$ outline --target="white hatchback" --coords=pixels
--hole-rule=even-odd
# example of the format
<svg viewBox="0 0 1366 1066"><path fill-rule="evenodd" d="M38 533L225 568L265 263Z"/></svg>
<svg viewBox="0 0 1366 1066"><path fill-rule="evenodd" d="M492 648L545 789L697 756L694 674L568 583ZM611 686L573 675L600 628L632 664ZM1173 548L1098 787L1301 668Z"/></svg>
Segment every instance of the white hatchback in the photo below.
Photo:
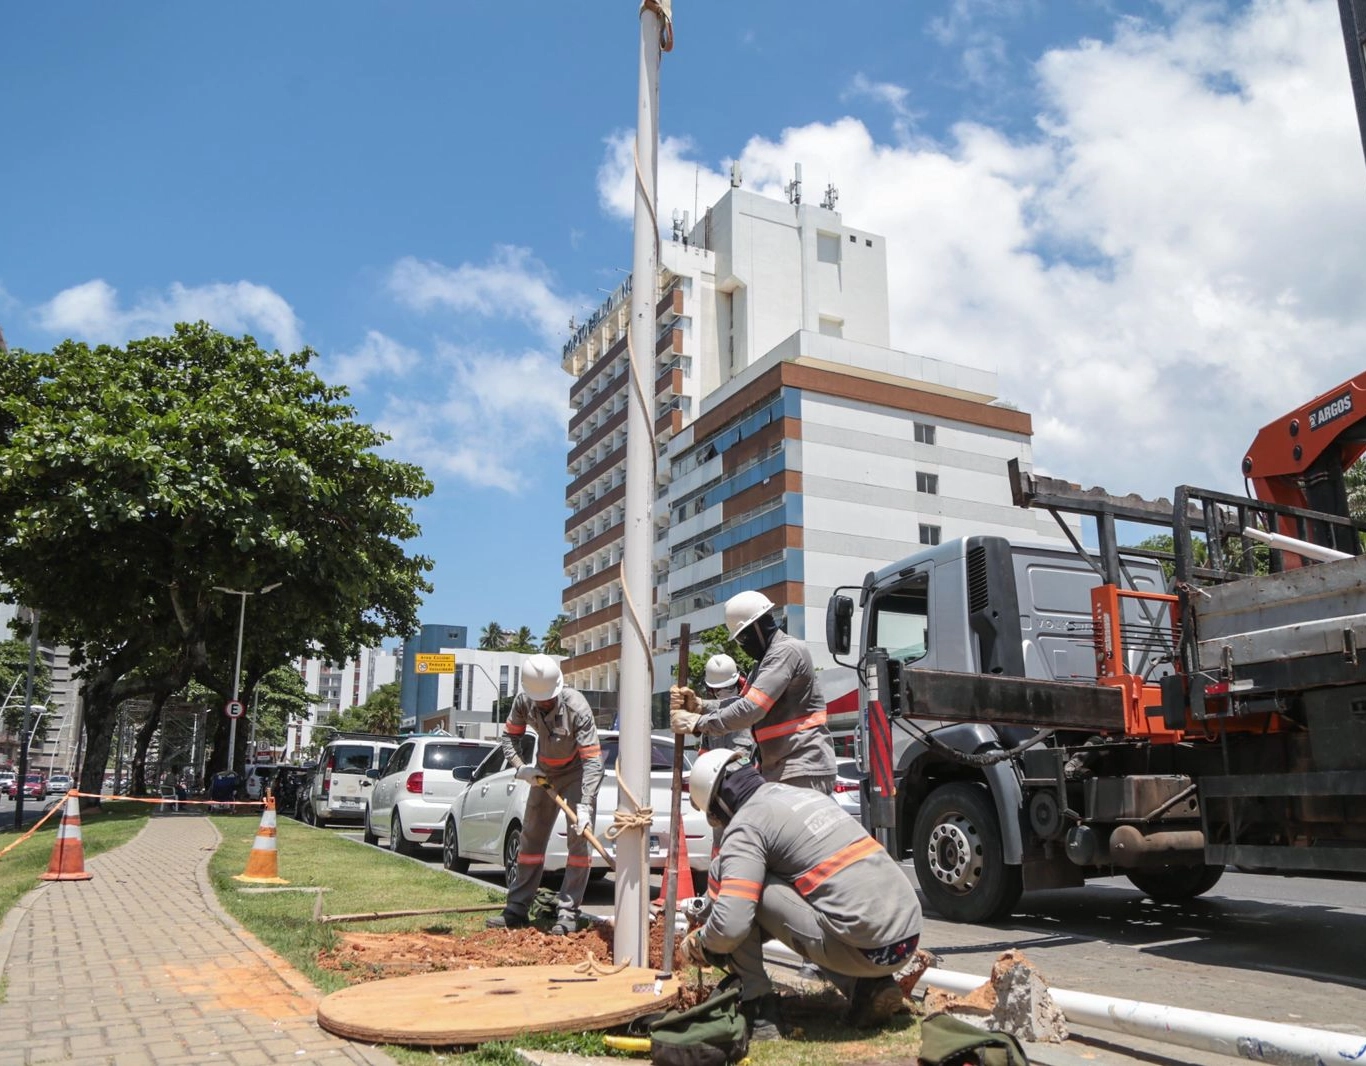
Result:
<svg viewBox="0 0 1366 1066"><path fill-rule="evenodd" d="M379 770L367 772L373 783L367 802L364 823L364 841L376 845L381 837L387 838L390 849L403 854L416 854L423 844L441 844L444 821L453 802L466 787L465 781L457 780L453 772L462 767L473 770L496 746L496 742L458 738L444 733L406 737Z"/></svg>
<svg viewBox="0 0 1366 1066"><path fill-rule="evenodd" d="M446 868L463 874L473 862L502 865L509 884L515 872L526 799L530 785L516 778L514 769L506 765L501 747L489 754L470 776L470 785L454 803L446 820L442 840L443 862ZM663 871L669 850L673 739L656 737L651 740L650 796L640 799L654 810L649 841L649 863L654 871ZM614 847L605 834L613 823L617 802L616 764L618 752L618 733L599 731L605 773L598 795L594 833L610 853ZM703 814L694 809L685 794L682 804L684 838L692 874L704 884L710 860L713 833ZM551 872L564 870L568 858L566 818L561 812L546 848L544 870ZM590 849L593 877L606 875L607 863L595 850ZM691 765L693 751L685 754L685 789L687 768Z"/></svg>

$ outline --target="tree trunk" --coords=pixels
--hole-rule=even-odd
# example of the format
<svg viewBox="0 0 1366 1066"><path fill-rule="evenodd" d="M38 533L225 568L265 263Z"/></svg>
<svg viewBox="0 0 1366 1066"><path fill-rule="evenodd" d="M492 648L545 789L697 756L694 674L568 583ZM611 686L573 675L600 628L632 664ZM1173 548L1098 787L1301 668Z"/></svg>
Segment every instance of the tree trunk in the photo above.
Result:
<svg viewBox="0 0 1366 1066"><path fill-rule="evenodd" d="M146 720L138 729L135 740L132 766L130 794L136 796L147 796L150 791L147 780L146 756L152 739L160 726L162 709L167 698L159 693L153 697L152 708Z"/></svg>

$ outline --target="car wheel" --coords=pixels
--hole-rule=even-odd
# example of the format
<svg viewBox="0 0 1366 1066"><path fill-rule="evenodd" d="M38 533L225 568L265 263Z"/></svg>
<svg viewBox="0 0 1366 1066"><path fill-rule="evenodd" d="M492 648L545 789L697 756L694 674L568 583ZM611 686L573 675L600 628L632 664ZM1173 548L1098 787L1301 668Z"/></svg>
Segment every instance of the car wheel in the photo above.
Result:
<svg viewBox="0 0 1366 1066"><path fill-rule="evenodd" d="M594 883L599 882L606 878L607 874L611 871L605 866L603 867L594 867L590 869L589 877L589 881Z"/></svg>
<svg viewBox="0 0 1366 1066"><path fill-rule="evenodd" d="M371 808L367 805L364 818L364 824L363 839L364 843L371 845L377 845L379 840L378 835L373 831L371 819L372 812Z"/></svg>
<svg viewBox="0 0 1366 1066"><path fill-rule="evenodd" d="M399 812L395 810L392 815L390 828L389 845L390 849L398 854L411 856L418 853L420 847L404 838Z"/></svg>
<svg viewBox="0 0 1366 1066"><path fill-rule="evenodd" d="M444 868L451 871L462 874L467 873L471 864L470 860L462 858L459 854L459 847L455 820L453 816L448 816L444 826L442 845L442 859Z"/></svg>
<svg viewBox="0 0 1366 1066"><path fill-rule="evenodd" d="M991 922L1008 915L1022 893L1022 868L1004 863L1002 837L994 806L986 788L978 783L956 782L935 788L920 807L915 820L912 837L915 875L930 907L949 921L969 923Z"/></svg>
<svg viewBox="0 0 1366 1066"><path fill-rule="evenodd" d="M1195 864L1191 865L1178 865L1149 869L1130 870L1126 875L1133 885L1155 902L1178 902L1198 897L1213 888L1223 875L1224 869L1222 865Z"/></svg>
<svg viewBox="0 0 1366 1066"><path fill-rule="evenodd" d="M503 847L503 861L506 885L510 889L515 881L518 867L518 859L520 851L520 824L515 821L509 824Z"/></svg>

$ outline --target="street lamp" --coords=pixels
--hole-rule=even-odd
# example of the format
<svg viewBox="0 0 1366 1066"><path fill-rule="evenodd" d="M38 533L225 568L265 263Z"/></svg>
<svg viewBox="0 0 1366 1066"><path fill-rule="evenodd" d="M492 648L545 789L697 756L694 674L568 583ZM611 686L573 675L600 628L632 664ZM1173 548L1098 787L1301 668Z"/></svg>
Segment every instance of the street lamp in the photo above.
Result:
<svg viewBox="0 0 1366 1066"><path fill-rule="evenodd" d="M216 586L212 589L226 594L241 596L241 601L236 649L236 658L232 681L231 702L237 705L239 693L241 663L247 598L252 595L268 593L279 587L282 583L277 582L257 590L238 590ZM237 716L230 716L229 759L227 769L235 771L235 743Z"/></svg>

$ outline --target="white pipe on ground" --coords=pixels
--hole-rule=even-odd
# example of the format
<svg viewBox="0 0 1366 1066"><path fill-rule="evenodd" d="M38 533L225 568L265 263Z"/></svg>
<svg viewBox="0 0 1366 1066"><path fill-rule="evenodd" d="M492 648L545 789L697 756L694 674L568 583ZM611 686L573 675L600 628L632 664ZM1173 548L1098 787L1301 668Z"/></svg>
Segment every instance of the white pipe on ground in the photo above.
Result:
<svg viewBox="0 0 1366 1066"><path fill-rule="evenodd" d="M1290 1066L1322 1066L1329 1063L1366 1062L1366 1035L1343 1034L1221 1014L1051 988L1048 993L1069 1022L1253 1061ZM971 992L986 982L984 978L930 967L921 978L918 985L939 988L959 995Z"/></svg>

